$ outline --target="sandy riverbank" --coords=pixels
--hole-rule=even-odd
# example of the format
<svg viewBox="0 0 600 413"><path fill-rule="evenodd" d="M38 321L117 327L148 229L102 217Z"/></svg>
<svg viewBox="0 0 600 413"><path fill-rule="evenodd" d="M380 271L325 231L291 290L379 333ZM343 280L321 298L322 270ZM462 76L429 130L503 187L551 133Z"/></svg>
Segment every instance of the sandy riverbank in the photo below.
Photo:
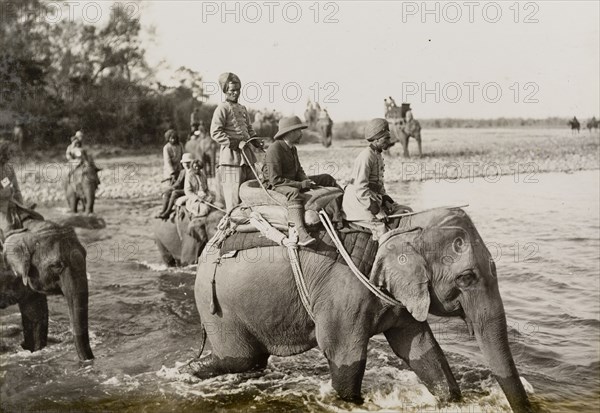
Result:
<svg viewBox="0 0 600 413"><path fill-rule="evenodd" d="M600 168L600 136L584 132L573 137L569 130L491 129L433 129L423 131L423 157L416 157L416 142L411 139L409 149L412 156L409 160L400 157L401 148L393 147L390 156L386 156L386 181L456 180L482 176L492 180L511 174L515 180L534 180L536 174L547 172L570 172ZM101 185L97 193L99 202L104 199L158 197L161 191L162 167L161 153L138 155L113 153L105 150L97 152L96 161L101 168ZM67 171L66 165L61 162L25 159L14 164L26 202L36 202L41 205L51 205L65 202L61 179ZM343 184L349 180L354 159L366 144L363 140L337 140L328 150L317 144L307 144L299 147L299 155L307 174L330 173Z"/></svg>

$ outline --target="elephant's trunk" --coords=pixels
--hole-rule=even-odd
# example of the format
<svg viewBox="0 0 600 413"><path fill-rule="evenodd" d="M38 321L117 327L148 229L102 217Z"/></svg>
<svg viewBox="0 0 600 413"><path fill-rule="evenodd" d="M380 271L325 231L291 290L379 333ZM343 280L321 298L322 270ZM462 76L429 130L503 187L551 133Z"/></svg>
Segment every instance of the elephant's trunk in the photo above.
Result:
<svg viewBox="0 0 600 413"><path fill-rule="evenodd" d="M476 339L485 358L488 362L490 368L506 396L513 411L517 413L532 412L531 406L517 370L509 346L506 323L506 319L499 292L493 300L486 299L486 303L479 303L471 307L471 312L468 308L464 308L468 319L472 324ZM473 310L476 308L484 310Z"/></svg>
<svg viewBox="0 0 600 413"><path fill-rule="evenodd" d="M80 360L90 360L94 358L89 342L88 323L88 292L87 275L84 267L83 274L75 274L70 270L66 270L61 277L62 291L66 299L69 309L71 324L75 344Z"/></svg>

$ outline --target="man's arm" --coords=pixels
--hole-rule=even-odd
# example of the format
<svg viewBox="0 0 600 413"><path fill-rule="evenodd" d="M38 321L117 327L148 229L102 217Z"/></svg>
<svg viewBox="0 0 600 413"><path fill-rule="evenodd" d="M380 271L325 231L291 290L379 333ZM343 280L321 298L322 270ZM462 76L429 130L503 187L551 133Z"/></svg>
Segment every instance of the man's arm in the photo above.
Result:
<svg viewBox="0 0 600 413"><path fill-rule="evenodd" d="M251 139L252 138L257 137L257 133L254 130L251 122L250 121L250 117L248 112L246 108L244 106L244 110L246 115L247 127L248 133Z"/></svg>
<svg viewBox="0 0 600 413"><path fill-rule="evenodd" d="M360 204L370 211L375 215L378 211L378 206L372 196L372 191L369 187L369 177L372 167L372 162L367 152L363 152L357 159L355 163L354 186L355 184L357 197Z"/></svg>
<svg viewBox="0 0 600 413"><path fill-rule="evenodd" d="M223 146L228 146L233 149L236 149L239 143L239 139L236 138L229 135L225 132L225 128L227 124L227 119L228 113L227 108L223 105L219 105L216 109L213 115L210 132L211 134L211 138Z"/></svg>
<svg viewBox="0 0 600 413"><path fill-rule="evenodd" d="M270 184L273 186L289 186L298 188L302 188L302 183L300 182L284 178L282 174L282 163L283 161L282 152L279 145L274 144L269 147L266 155L265 164L267 168Z"/></svg>

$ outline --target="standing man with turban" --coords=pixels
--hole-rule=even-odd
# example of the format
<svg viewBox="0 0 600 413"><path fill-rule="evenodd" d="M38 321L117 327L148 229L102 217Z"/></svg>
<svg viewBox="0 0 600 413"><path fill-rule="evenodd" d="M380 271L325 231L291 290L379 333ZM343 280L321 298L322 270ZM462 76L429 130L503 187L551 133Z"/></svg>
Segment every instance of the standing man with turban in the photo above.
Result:
<svg viewBox="0 0 600 413"><path fill-rule="evenodd" d="M226 95L226 101L218 105L213 115L210 131L212 139L221 144L219 163L219 171L227 211L231 210L240 203L239 188L242 183L255 178L251 169L256 161L255 153L247 145L248 141L257 136L252 126L246 107L238 103L241 87L241 82L238 76L229 72L220 75L219 83L222 90ZM253 139L252 144L257 147L262 147L262 142Z"/></svg>
<svg viewBox="0 0 600 413"><path fill-rule="evenodd" d="M388 121L379 117L368 122L365 131L365 139L369 142L369 146L362 151L355 160L350 184L346 186L343 198L343 208L345 215L345 219L372 231L374 240L378 240L389 229L386 223L388 215L404 212L410 208L396 204L386 192L384 184L384 161L382 151L389 149L394 143L391 139Z"/></svg>

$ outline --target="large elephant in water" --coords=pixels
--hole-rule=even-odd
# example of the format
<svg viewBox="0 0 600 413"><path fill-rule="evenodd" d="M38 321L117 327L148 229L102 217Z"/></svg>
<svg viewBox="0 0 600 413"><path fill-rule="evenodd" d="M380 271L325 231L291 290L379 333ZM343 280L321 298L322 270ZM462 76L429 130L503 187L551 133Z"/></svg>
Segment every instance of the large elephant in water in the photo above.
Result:
<svg viewBox="0 0 600 413"><path fill-rule="evenodd" d="M48 327L48 308L46 295L62 293L67 301L76 350L81 360L89 360L94 358L89 342L88 325L88 287L86 267L86 251L79 241L72 228L61 226L51 222L25 217L22 223L23 228L8 233L4 244L3 255L4 264L0 263L0 309L18 303L22 318L24 340L22 347L33 352L42 349L47 345Z"/></svg>
<svg viewBox="0 0 600 413"><path fill-rule="evenodd" d="M67 174L64 179L64 187L67 201L69 208L72 213L77 213L79 203L81 203L85 212L91 215L94 211L96 191L100 183L98 172L102 169L97 167L91 156L82 151L82 162Z"/></svg>
<svg viewBox="0 0 600 413"><path fill-rule="evenodd" d="M434 394L456 398L460 392L447 362L426 321L429 313L439 316L462 317L474 334L491 369L515 412L529 412L531 407L512 357L508 341L506 320L494 261L471 220L462 209L438 209L403 218L398 228L381 237L369 277L372 284L401 301L406 308L386 305L354 277L345 264L305 248L298 253L306 282L310 306L315 318L313 322L303 306L295 285L290 263L280 247L263 247L247 251L247 260L238 258L222 259L215 265L216 251L203 253L197 271L195 295L198 310L212 350L211 354L190 364L191 370L200 378L265 368L270 355L291 356L319 346L329 362L333 387L343 399L360 402L369 338L382 332L395 353L409 365Z"/></svg>
<svg viewBox="0 0 600 413"><path fill-rule="evenodd" d="M413 119L409 121L403 122L399 119L389 119L390 128L395 135L397 141L402 145L403 151L403 156L408 158L409 156L408 146L410 136L417 140L418 146L419 156L422 156L422 150L421 127L420 123L417 120Z"/></svg>

